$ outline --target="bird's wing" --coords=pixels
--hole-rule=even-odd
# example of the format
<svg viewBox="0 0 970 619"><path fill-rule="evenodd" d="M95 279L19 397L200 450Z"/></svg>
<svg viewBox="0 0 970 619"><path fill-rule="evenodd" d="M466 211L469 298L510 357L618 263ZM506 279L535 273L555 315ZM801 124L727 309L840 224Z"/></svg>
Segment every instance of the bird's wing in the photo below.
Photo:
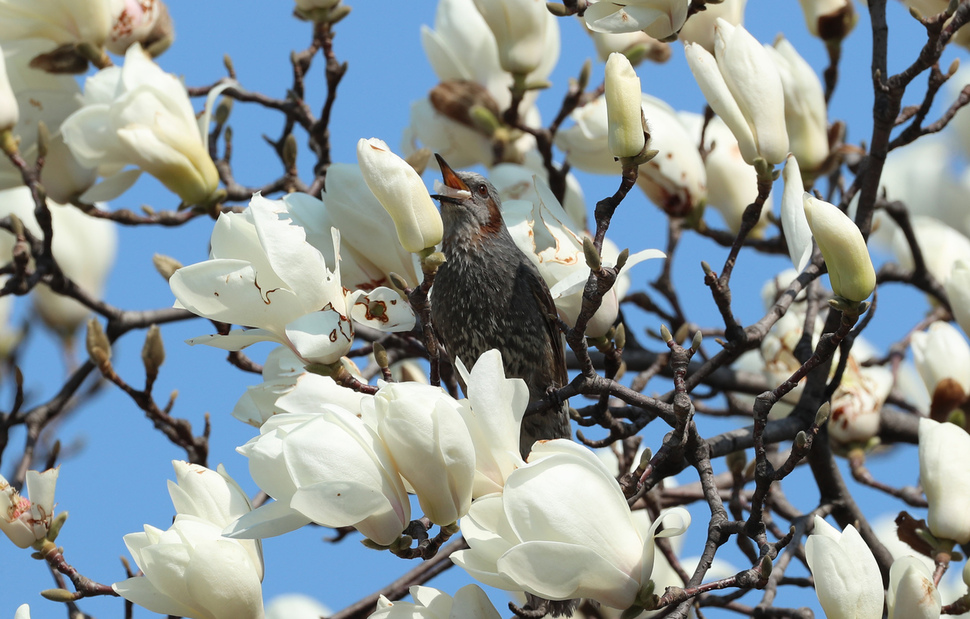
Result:
<svg viewBox="0 0 970 619"><path fill-rule="evenodd" d="M559 328L558 317L558 312L548 287L541 275L530 262L529 264L536 272L536 277L527 278L532 293L536 300L538 307L544 312L545 324L556 361L556 379L559 387L569 384L565 358L565 342L564 335Z"/></svg>

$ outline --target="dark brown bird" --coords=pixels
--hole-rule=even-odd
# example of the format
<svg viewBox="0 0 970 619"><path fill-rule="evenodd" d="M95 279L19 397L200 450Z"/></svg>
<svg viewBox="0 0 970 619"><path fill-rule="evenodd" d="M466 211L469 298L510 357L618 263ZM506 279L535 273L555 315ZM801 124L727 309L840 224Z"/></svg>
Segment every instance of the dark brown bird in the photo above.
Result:
<svg viewBox="0 0 970 619"><path fill-rule="evenodd" d="M556 309L548 288L536 267L514 242L502 218L501 201L494 186L478 173L453 171L440 156L436 154L448 195L438 195L444 227L443 250L447 260L438 270L431 294L433 326L452 359L458 356L469 369L481 354L494 347L501 352L506 376L523 378L529 389L531 404L568 383L564 352L564 341L555 319ZM519 448L525 458L536 440L570 437L568 406L566 402L556 402L552 408L523 418Z"/></svg>

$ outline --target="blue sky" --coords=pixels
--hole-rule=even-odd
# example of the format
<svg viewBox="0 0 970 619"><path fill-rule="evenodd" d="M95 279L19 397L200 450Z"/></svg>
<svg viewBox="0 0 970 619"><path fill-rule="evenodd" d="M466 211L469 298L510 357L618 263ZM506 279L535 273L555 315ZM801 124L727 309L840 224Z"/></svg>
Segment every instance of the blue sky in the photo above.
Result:
<svg viewBox="0 0 970 619"><path fill-rule="evenodd" d="M174 478L170 460L185 457L153 430L139 409L115 388L105 388L64 422L59 434L69 453L62 463L57 498L59 508L71 514L59 541L69 562L86 575L105 584L125 578L117 557L127 554L121 537L148 523L165 529L173 515L164 480ZM380 137L397 149L411 101L423 97L436 81L420 46L419 26L433 24L435 2L414 2L357 2L350 16L336 27L335 54L350 67L340 87L331 125L334 162L354 162L358 138ZM171 0L177 40L159 62L165 70L182 76L191 87L211 83L224 75L222 55L231 55L242 85L281 98L290 82L289 52L307 45L311 26L291 18L291 2ZM244 458L233 450L253 436L254 430L230 417L231 408L247 386L260 381L227 365L223 351L183 345L183 339L211 332L209 322L199 319L163 327L168 356L156 386L157 398L176 388L179 393L173 414L189 419L198 433L208 412L213 424L210 467L222 462L247 491L255 492ZM364 549L353 536L335 545L320 542L329 530L309 528L265 542L265 599L290 591L309 593L336 610L394 579L406 566L396 557ZM107 301L128 310L169 307L174 298L150 261L154 252L170 255L187 264L205 259L212 221L200 217L181 229L119 228L119 259L108 285ZM868 141L872 96L868 74L870 39L864 5L855 5L863 14L843 53L842 79L833 99L830 118L848 122L850 142ZM242 182L257 186L278 174L278 161L260 136L278 134L280 118L255 106L235 104L230 122L235 132L235 174ZM11 617L18 604L30 602L34 619L64 616L62 607L39 598L37 591L53 586L45 566L9 544L0 544L0 619ZM808 35L796 1L749 0L745 24L760 41L769 42L781 31L819 72L827 64L823 44ZM689 233L675 266L675 280L691 317L700 324L718 324L718 315L703 281L699 260L722 264L727 250ZM638 69L644 91L664 99L675 108L701 112L704 101L686 65L680 43L674 43L672 59L665 65L642 64ZM636 250L664 246L664 226L660 212L635 189L619 210L609 234L619 246ZM60 386L64 365L50 336L36 329L23 365L29 405L49 398ZM577 74L586 57L596 57L592 43L573 19L563 19L561 60L539 105L545 119L553 118L569 77ZM789 265L788 260L743 254L732 285L740 319L747 324L762 315L758 293L764 280ZM872 339L883 346L905 326L915 324L927 306L922 297L895 286L886 288L880 302L899 311L885 311L872 322ZM895 1L889 7L891 24L906 24L893 32L889 69L897 72L914 53L923 31ZM179 200L145 175L134 190L112 203L111 207L173 209ZM916 484L915 449L901 448L873 464L877 475L894 484ZM136 386L144 379L139 356L144 333L126 334L114 351L120 373ZM619 179L579 174L589 206L614 191ZM803 482L788 483L789 499L807 510L818 500L811 480L801 472ZM98 617L121 616L120 600L83 600L81 609ZM325 91L319 56L307 84L310 106L319 110ZM856 496L872 516L900 507L865 489ZM661 347L643 332L660 326L629 310L637 337L653 350ZM684 554L699 555L706 521L697 513ZM456 567L432 584L452 593L469 579ZM633 271L634 290L658 274L659 262L643 264ZM8 474L23 435L15 433L0 470ZM709 436L743 421L702 422L701 432ZM645 443L656 449L666 429L653 426L645 431ZM818 607L812 592L789 604ZM311 159L302 151L301 168L307 181ZM595 63L593 84L602 79L603 64ZM966 52L949 50L943 65ZM252 351L259 360L270 349L266 346ZM719 225L716 212L708 220Z"/></svg>

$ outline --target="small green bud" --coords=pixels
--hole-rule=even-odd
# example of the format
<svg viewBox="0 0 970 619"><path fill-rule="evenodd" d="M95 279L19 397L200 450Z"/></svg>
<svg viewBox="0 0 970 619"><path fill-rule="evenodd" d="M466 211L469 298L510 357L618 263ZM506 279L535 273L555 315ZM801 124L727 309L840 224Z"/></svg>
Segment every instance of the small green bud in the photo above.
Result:
<svg viewBox="0 0 970 619"><path fill-rule="evenodd" d="M804 449L808 442L807 434L803 431L799 431L796 435L794 442L795 446L799 449Z"/></svg>
<svg viewBox="0 0 970 619"><path fill-rule="evenodd" d="M48 152L50 141L50 134L47 125L42 121L38 121L37 129L38 135L37 144L38 154L38 158L46 158Z"/></svg>
<svg viewBox="0 0 970 619"><path fill-rule="evenodd" d="M62 511L57 514L52 521L47 533L46 538L49 542L54 542L59 534L68 517L68 512Z"/></svg>
<svg viewBox="0 0 970 619"><path fill-rule="evenodd" d="M692 351L695 352L699 349L701 345L703 340L703 336L701 331L695 331L692 341L691 348Z"/></svg>
<svg viewBox="0 0 970 619"><path fill-rule="evenodd" d="M388 357L386 349L378 342L374 342L372 345L375 360L379 367L383 369L388 367Z"/></svg>
<svg viewBox="0 0 970 619"><path fill-rule="evenodd" d="M582 67L577 80L577 87L581 93L588 87L592 69L592 63L591 59L587 58Z"/></svg>
<svg viewBox="0 0 970 619"><path fill-rule="evenodd" d="M773 565L770 556L767 555L761 559L760 568L762 575L762 577L766 579L770 577L772 571Z"/></svg>
<svg viewBox="0 0 970 619"><path fill-rule="evenodd" d="M171 276L179 269L183 266L179 261L171 257L158 253L154 253L152 260L156 269L166 281L170 280Z"/></svg>
<svg viewBox="0 0 970 619"><path fill-rule="evenodd" d="M588 237L584 237L583 242L583 249L587 266L594 271L599 271L602 267L602 262L599 253L596 249L593 240Z"/></svg>
<svg viewBox="0 0 970 619"><path fill-rule="evenodd" d="M626 248L621 251L617 257L615 267L618 272L623 268L628 260L630 252L628 248Z"/></svg>
<svg viewBox="0 0 970 619"><path fill-rule="evenodd" d="M281 154L282 161L286 169L291 169L296 166L298 151L296 136L290 132L285 138Z"/></svg>
<svg viewBox="0 0 970 619"><path fill-rule="evenodd" d="M830 415L831 411L831 406L830 402L825 402L818 410L815 417L814 424L819 427L823 425L828 419Z"/></svg>
<svg viewBox="0 0 970 619"><path fill-rule="evenodd" d="M55 588L57 589L48 589L40 592L41 596L51 601L66 603L75 601L76 599L75 595L71 592L65 589Z"/></svg>
<svg viewBox="0 0 970 619"><path fill-rule="evenodd" d="M735 474L743 474L744 469L747 464L747 454L743 449L729 453L725 458L728 469Z"/></svg>
<svg viewBox="0 0 970 619"><path fill-rule="evenodd" d="M663 341L669 344L673 341L673 337L670 332L666 325L661 325L661 336Z"/></svg>
<svg viewBox="0 0 970 619"><path fill-rule="evenodd" d="M391 272L387 275L390 282L396 289L403 292L405 290L409 287L407 281L400 275L394 272Z"/></svg>
<svg viewBox="0 0 970 619"><path fill-rule="evenodd" d="M616 349L621 349L625 348L626 338L625 327L622 322L617 325L613 339Z"/></svg>
<svg viewBox="0 0 970 619"><path fill-rule="evenodd" d="M147 377L152 381L157 376L158 370L164 362L165 358L165 353L163 341L161 337L159 328L155 323L148 328L141 354Z"/></svg>
<svg viewBox="0 0 970 619"><path fill-rule="evenodd" d="M102 372L104 372L110 369L111 349L111 345L100 324L96 318L92 317L88 322L86 337L86 346L88 354Z"/></svg>

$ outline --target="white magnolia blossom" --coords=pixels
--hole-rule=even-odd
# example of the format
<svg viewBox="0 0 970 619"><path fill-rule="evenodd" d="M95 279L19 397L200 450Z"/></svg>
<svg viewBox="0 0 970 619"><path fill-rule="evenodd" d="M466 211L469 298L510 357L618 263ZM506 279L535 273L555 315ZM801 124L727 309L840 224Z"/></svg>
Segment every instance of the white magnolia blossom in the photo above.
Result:
<svg viewBox="0 0 970 619"><path fill-rule="evenodd" d="M919 444L920 481L929 504L927 522L931 533L939 539L951 540L962 545L970 541L970 520L966 517L970 510L970 437L964 429L951 423L939 423L927 417L919 420L918 440Z"/></svg>
<svg viewBox="0 0 970 619"><path fill-rule="evenodd" d="M22 496L10 486L6 479L0 476L0 530L18 547L27 548L46 539L54 520L54 496L59 469L55 468L42 472L30 470L26 473L25 482L27 490L27 497Z"/></svg>
<svg viewBox="0 0 970 619"><path fill-rule="evenodd" d="M858 19L854 9L852 0L799 0L802 8L808 29L811 34L824 40L841 40L850 33Z"/></svg>
<svg viewBox="0 0 970 619"><path fill-rule="evenodd" d="M85 214L74 206L57 204L48 199L53 233L53 253L63 273L85 291L97 299L102 295L107 278L114 264L117 241L117 231L113 222ZM38 313L48 326L63 337L70 337L90 315L90 309L70 298L53 292L43 283L32 290L33 301ZM42 231L34 216L35 202L27 186L0 191L0 215L14 214L19 217L27 229L37 238L42 238ZM14 242L13 235L3 231L0 235L0 253L9 256Z"/></svg>
<svg viewBox="0 0 970 619"><path fill-rule="evenodd" d="M970 394L970 348L965 337L953 326L948 322L936 321L925 331L913 333L910 342L916 367L933 401L934 406L946 406L948 410L938 411L944 415L964 402Z"/></svg>
<svg viewBox="0 0 970 619"><path fill-rule="evenodd" d="M704 147L709 151L704 163L708 204L718 211L730 230L736 234L740 228L744 209L758 197L757 172L743 160L737 139L721 119L715 116L707 125L704 134ZM699 144L704 121L702 115L686 112L678 112L677 116L688 130L692 144ZM761 217L749 235L753 238L761 238L768 224L768 217L772 210L773 199L770 193L762 209Z"/></svg>
<svg viewBox="0 0 970 619"><path fill-rule="evenodd" d="M872 292L876 283L875 273L865 240L856 224L837 207L828 202L817 199L806 192L803 196L804 211L809 226L825 261L833 291L837 295L853 302L863 302Z"/></svg>
<svg viewBox="0 0 970 619"><path fill-rule="evenodd" d="M314 598L303 594L291 593L274 596L266 605L265 610L266 619L318 619L332 615L333 611Z"/></svg>
<svg viewBox="0 0 970 619"><path fill-rule="evenodd" d="M948 277L945 281L945 288L950 301L951 307L954 317L965 333L970 333L970 259L964 259L960 258L955 261Z"/></svg>
<svg viewBox="0 0 970 619"><path fill-rule="evenodd" d="M460 404L439 387L412 383L389 383L380 388L373 401L377 412L379 433L397 469L417 495L423 513L433 523L444 526L453 524L467 512L471 504L473 483L476 476L476 448L471 435L459 410Z"/></svg>
<svg viewBox="0 0 970 619"><path fill-rule="evenodd" d="M85 84L83 107L66 119L61 128L65 141L77 159L84 165L95 167L106 180L82 195L84 201L110 200L118 196L134 183L141 171L148 172L181 198L185 205L204 204L212 199L219 185L219 176L206 145L208 127L200 127L183 84L176 76L166 73L136 44L128 48L123 67L109 67L88 78ZM137 166L134 170L125 170L128 165ZM202 120L207 123L208 114Z"/></svg>
<svg viewBox="0 0 970 619"><path fill-rule="evenodd" d="M592 38L599 58L604 63L611 53L617 52L624 53L631 61L636 66L640 60L646 59L656 62L665 62L671 57L670 45L654 38L642 31L624 33L596 32L585 28ZM581 22L585 25L585 20Z"/></svg>
<svg viewBox="0 0 970 619"><path fill-rule="evenodd" d="M14 619L30 619L30 610L28 604L21 604L17 609L14 616Z"/></svg>
<svg viewBox="0 0 970 619"><path fill-rule="evenodd" d="M494 36L497 43L500 66L510 73L525 76L533 72L542 64L545 51L546 28L548 27L550 14L542 0L475 0L475 5Z"/></svg>
<svg viewBox="0 0 970 619"><path fill-rule="evenodd" d="M914 557L903 557L894 561L890 570L890 579L887 593L888 619L939 619L942 606L941 594L934 582L932 573L925 563Z"/></svg>
<svg viewBox="0 0 970 619"><path fill-rule="evenodd" d="M587 27L595 32L623 33L641 30L652 37L663 41L674 39L687 19L689 0L601 0L590 4L584 15Z"/></svg>
<svg viewBox="0 0 970 619"><path fill-rule="evenodd" d="M400 244L392 218L368 187L358 165L335 163L328 168L325 188L321 197L324 204L312 197L301 193L290 194L284 198L294 219L306 229L308 241L327 256L333 253L331 226L341 231L341 259L340 272L342 284L349 289L371 290L387 283L388 274L393 272L401 276L413 287L420 283L418 259Z"/></svg>
<svg viewBox="0 0 970 619"><path fill-rule="evenodd" d="M501 114L511 103L510 87L514 78L500 66L499 49L494 36L472 0L441 0L437 6L434 30L423 25L421 33L423 49L439 81L448 82L459 80L473 82L483 89ZM492 136L483 134L480 130L451 118L435 108L428 97L412 102L409 127L403 133L403 153L408 156L421 145L439 154L457 169L479 164L491 165L495 162ZM529 76L529 81L541 81L547 78L558 61L560 46L559 25L556 17L545 10L546 23L541 64ZM512 133L502 161L516 161L536 146L532 135ZM538 91L529 91L525 95L519 109L521 119L527 126L538 127L540 122L538 110L535 106Z"/></svg>
<svg viewBox="0 0 970 619"><path fill-rule="evenodd" d="M370 619L500 619L499 615L483 590L475 584L469 584L459 589L453 598L438 589L422 586L412 586L409 591L414 602L391 602L381 594L377 604L376 611L370 615Z"/></svg>
<svg viewBox="0 0 970 619"><path fill-rule="evenodd" d="M28 164L33 165L37 158L38 127L41 122L47 127L50 137L40 179L49 197L59 203L67 203L88 189L96 179L96 171L79 163L64 142L60 129L61 123L80 107L80 88L74 76L49 73L29 66L30 61L44 50L47 42L37 39L3 42L3 56L6 62L6 71L20 110L19 120L11 131L20 139L18 149ZM0 161L0 190L24 185L21 172L4 156ZM4 117L4 104L0 104L0 118Z"/></svg>
<svg viewBox="0 0 970 619"><path fill-rule="evenodd" d="M705 167L694 140L672 108L660 99L644 94L641 98L642 112L647 121L651 138L650 148L660 151L655 158L640 166L638 184L648 197L667 212L683 215L690 212L704 201L707 194ZM615 161L608 143L608 120L605 97L599 97L574 111L572 117L574 125L556 133L556 145L567 154L567 159L572 166L587 172L616 175L621 171L621 164ZM756 183L752 180L752 186L756 190Z"/></svg>
<svg viewBox="0 0 970 619"><path fill-rule="evenodd" d="M492 349L482 354L469 372L461 359L457 360L456 369L467 387L467 399L460 401L460 411L473 442L476 458L473 498L501 491L509 475L524 464L519 449L521 423L529 400L529 390L521 378L506 378L500 351Z"/></svg>
<svg viewBox="0 0 970 619"><path fill-rule="evenodd" d="M814 70L799 54L787 39L779 37L772 46L765 45L766 50L776 66L783 85L785 104L785 121L789 139L789 148L798 161L801 170L811 177L819 170L829 154L827 108L822 85Z"/></svg>
<svg viewBox="0 0 970 619"><path fill-rule="evenodd" d="M946 282L958 260L970 261L970 238L944 223L932 217L924 216L912 216L911 223L916 240L919 244L926 268L939 282ZM911 269L915 266L909 244L902 230L897 228L892 238L891 248L900 266L906 269Z"/></svg>
<svg viewBox="0 0 970 619"><path fill-rule="evenodd" d="M879 568L871 551L855 528L849 524L841 533L816 514L814 521L816 527L805 543L806 559L815 581L815 589L822 607L828 619L878 619L882 617L883 599L883 587Z"/></svg>
<svg viewBox="0 0 970 619"><path fill-rule="evenodd" d="M715 51L713 55L698 44L687 43L685 49L688 63L709 105L731 130L738 142L742 156L746 162L753 165L756 158L762 158L772 165L779 163L788 155L789 145L785 122L785 99L783 87L777 68L762 45L742 26L734 26L722 19L718 19L715 28Z"/></svg>
<svg viewBox="0 0 970 619"><path fill-rule="evenodd" d="M320 403L316 411L272 416L260 429L260 435L236 450L249 459L250 474L259 487L275 500L245 515L226 529L226 535L236 538L263 538L284 534L312 522L329 527L353 526L366 537L381 545L388 545L395 541L410 521L410 505L404 483L387 450L376 431L355 414L336 405Z"/></svg>
<svg viewBox="0 0 970 619"><path fill-rule="evenodd" d="M627 57L619 52L612 53L606 63L604 87L608 121L608 147L615 158L630 158L640 154L645 144L645 138L641 107L641 91L640 80Z"/></svg>
<svg viewBox="0 0 970 619"><path fill-rule="evenodd" d="M562 319L569 324L574 324L581 310L583 289L589 276L589 268L586 264L582 236L569 229L565 223L568 217L546 187L535 185L540 198L538 202L512 201L503 204L503 218L516 244L536 265L548 286ZM588 324L586 334L592 337L604 335L614 322L618 311L618 302L629 286L629 278L623 278L628 269L641 261L664 256L659 250L644 250L630 255L615 284L604 297L601 305ZM603 266L613 266L620 252L604 243L602 255Z"/></svg>
<svg viewBox="0 0 970 619"><path fill-rule="evenodd" d="M680 31L678 38L683 41L699 44L710 53L714 54L715 24L719 18L734 26L742 25L745 7L747 0L724 0L716 4L707 4L704 10L690 16L685 23Z"/></svg>
<svg viewBox="0 0 970 619"><path fill-rule="evenodd" d="M88 0L81 2L74 0L1 0L0 5L0 40L26 39L31 38L45 39L57 45L84 43L89 43L97 47L103 46L108 38L115 20L124 8L124 0Z"/></svg>
<svg viewBox="0 0 970 619"><path fill-rule="evenodd" d="M210 260L178 269L168 282L177 299L176 305L210 319L254 328L233 331L226 335L210 335L192 339L189 344L204 344L227 350L238 350L259 341L276 341L289 347L306 363L334 363L349 350L353 340L353 328L350 318L381 330L410 330L414 324L414 316L408 304L395 292L387 288L377 288L366 294L361 291L347 293L342 286L337 266L339 262L339 234L334 230L332 270L320 251L307 242L305 230L290 219L286 200L272 201L255 194L248 208L241 213L222 212L216 223L210 243Z"/></svg>
<svg viewBox="0 0 970 619"><path fill-rule="evenodd" d="M263 618L261 585L263 570L261 542L249 540L230 540L222 537L222 529L252 509L247 495L220 465L217 471L180 461L173 461L177 482L169 482L169 492L177 514L171 527L166 532L146 524L143 532L125 535L126 546L144 575L113 584L112 588L125 599L157 613L198 619Z"/></svg>
<svg viewBox="0 0 970 619"><path fill-rule="evenodd" d="M882 407L890 393L894 383L892 371L885 367L879 366L862 367L854 354L850 354L842 380L832 397L829 424L829 434L832 441L845 445L856 443L864 444L875 436L879 431Z"/></svg>
<svg viewBox="0 0 970 619"><path fill-rule="evenodd" d="M547 599L562 600L582 597L591 598L607 606L622 609L644 604L643 595L651 591L655 552L655 536L671 537L683 533L691 521L688 512L682 508L674 508L662 513L644 537L638 529L618 483L596 455L587 449L570 441L561 439L536 443L528 464L516 470L509 476L503 492L478 499L461 523L461 530L470 548L455 553L451 559L481 583L511 591L525 591Z"/></svg>
<svg viewBox="0 0 970 619"><path fill-rule="evenodd" d="M364 179L371 191L394 221L401 245L410 252L417 253L441 243L443 227L441 217L426 187L417 172L405 161L390 150L386 143L376 138L358 140L357 157Z"/></svg>
<svg viewBox="0 0 970 619"><path fill-rule="evenodd" d="M783 172L784 186L781 207L781 221L790 258L797 272L803 271L810 261L813 249L813 239L812 232L805 215L803 197L805 190L799 165L795 156L791 154L787 158Z"/></svg>

